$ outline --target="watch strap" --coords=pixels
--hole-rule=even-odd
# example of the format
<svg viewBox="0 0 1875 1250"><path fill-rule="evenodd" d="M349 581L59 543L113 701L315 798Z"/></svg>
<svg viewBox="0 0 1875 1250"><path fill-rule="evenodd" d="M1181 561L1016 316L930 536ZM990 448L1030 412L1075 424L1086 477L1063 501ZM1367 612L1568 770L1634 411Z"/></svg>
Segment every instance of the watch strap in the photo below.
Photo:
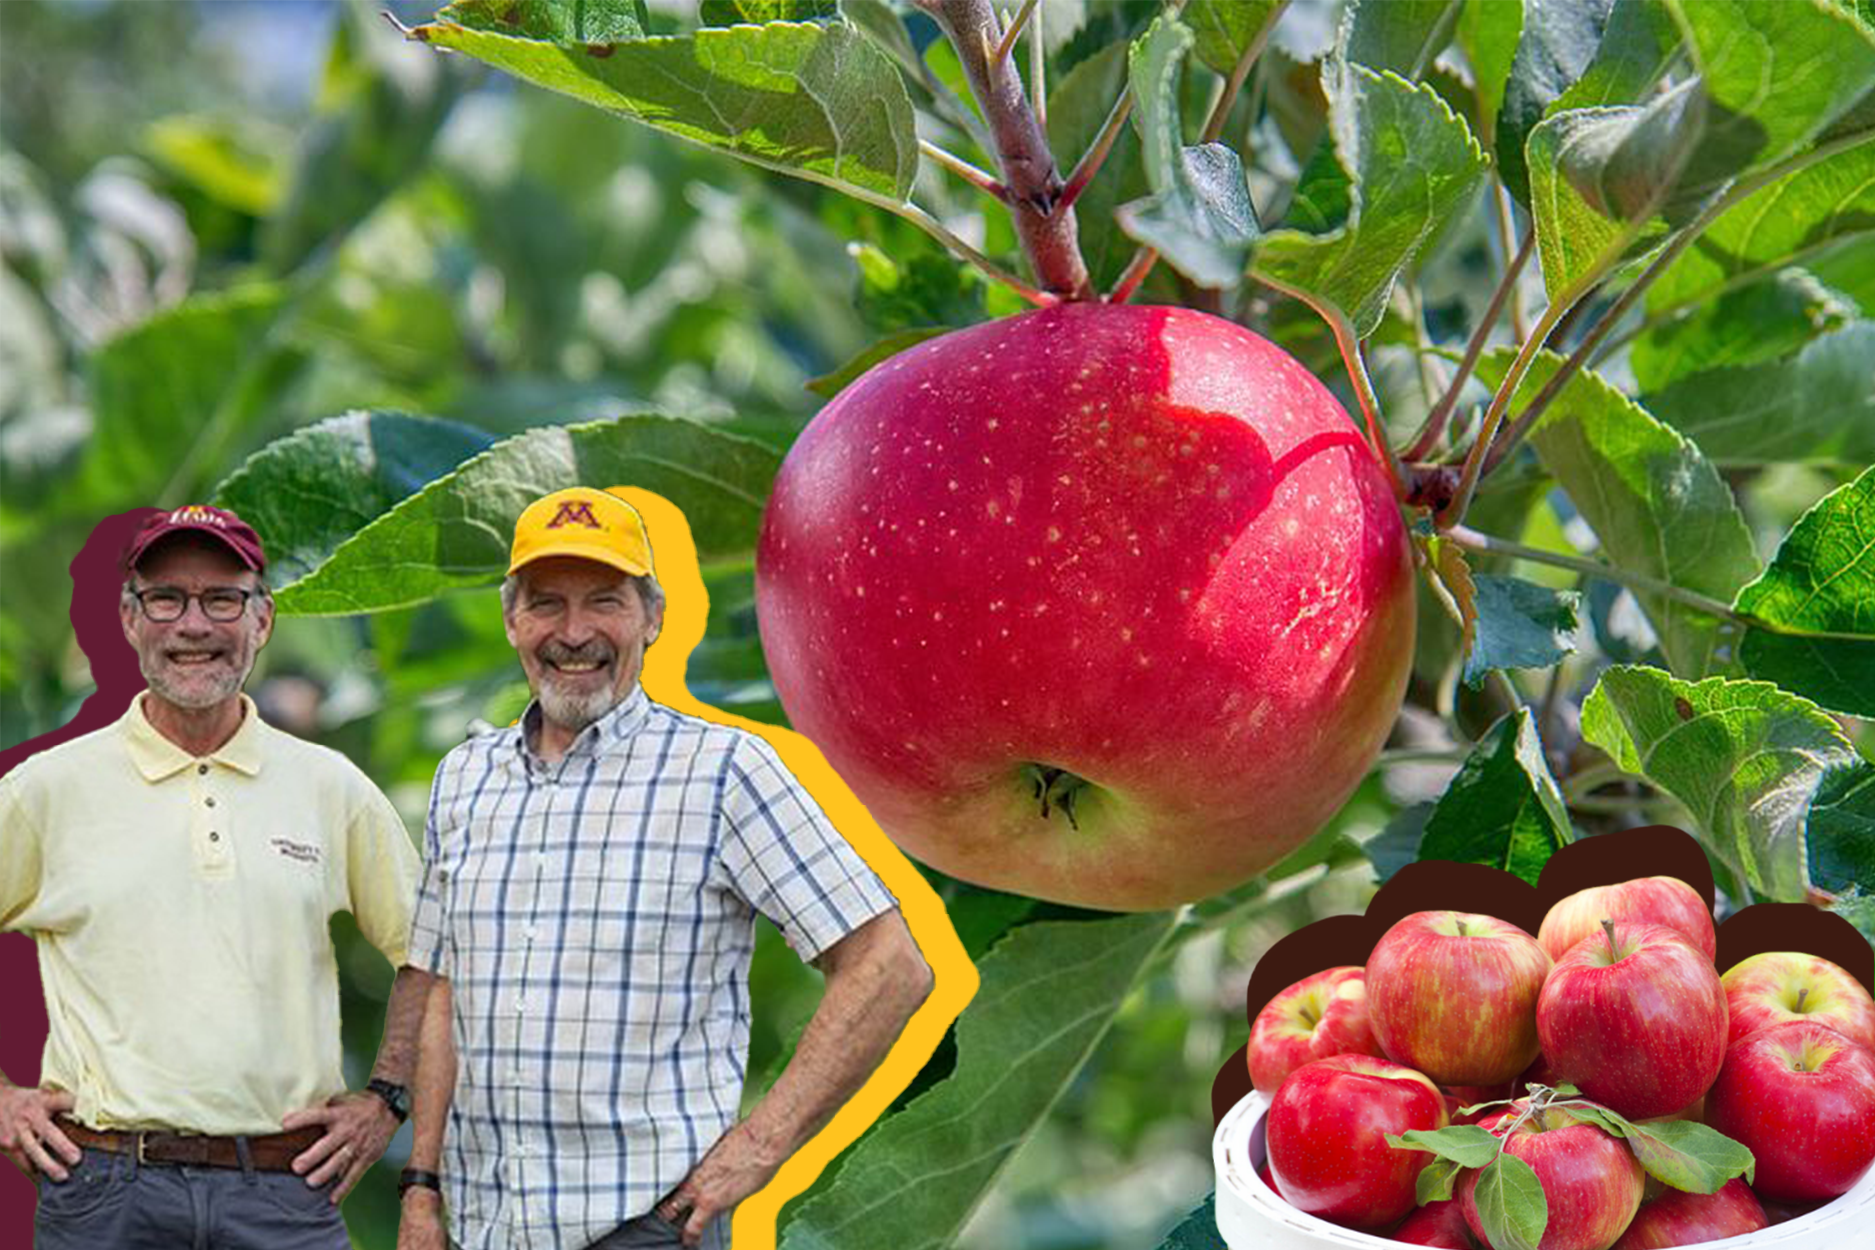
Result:
<svg viewBox="0 0 1875 1250"><path fill-rule="evenodd" d="M409 1095L406 1087L382 1078L374 1077L367 1082L365 1090L379 1098L387 1107L400 1124L405 1122L409 1115Z"/></svg>
<svg viewBox="0 0 1875 1250"><path fill-rule="evenodd" d="M399 1196L411 1188L425 1188L441 1193L441 1178L438 1173L407 1166L400 1174L398 1185Z"/></svg>

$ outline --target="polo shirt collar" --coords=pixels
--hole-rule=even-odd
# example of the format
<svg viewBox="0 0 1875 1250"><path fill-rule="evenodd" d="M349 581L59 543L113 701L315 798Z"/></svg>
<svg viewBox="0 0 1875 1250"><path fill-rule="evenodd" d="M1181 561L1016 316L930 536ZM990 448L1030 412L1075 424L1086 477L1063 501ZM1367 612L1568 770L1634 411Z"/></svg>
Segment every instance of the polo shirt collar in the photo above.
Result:
<svg viewBox="0 0 1875 1250"><path fill-rule="evenodd" d="M598 751L605 745L630 737L649 717L650 701L641 684L635 684L627 697L575 737L565 755L569 756L586 751ZM537 698L529 704L519 723L515 749L523 760L539 760L533 743L537 741L541 722L541 711Z"/></svg>
<svg viewBox="0 0 1875 1250"><path fill-rule="evenodd" d="M140 693L133 700L121 723L123 736L134 764L147 781L154 782L170 776L203 759L251 776L260 772L263 756L261 737L264 731L256 706L244 692L238 695L244 711L240 725L228 741L205 757L193 756L167 738L150 723L144 709L145 694Z"/></svg>

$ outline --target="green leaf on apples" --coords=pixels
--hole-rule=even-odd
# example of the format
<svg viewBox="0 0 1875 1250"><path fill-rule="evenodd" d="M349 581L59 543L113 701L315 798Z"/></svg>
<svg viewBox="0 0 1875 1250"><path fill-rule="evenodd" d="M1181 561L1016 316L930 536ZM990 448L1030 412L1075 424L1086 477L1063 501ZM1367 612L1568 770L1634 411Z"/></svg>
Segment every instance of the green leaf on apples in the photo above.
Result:
<svg viewBox="0 0 1875 1250"><path fill-rule="evenodd" d="M1233 287L1241 280L1250 249L1259 231L1240 157L1226 145L1212 142L1189 147L1182 144L1178 86L1180 65L1193 41L1192 33L1174 17L1160 16L1129 51L1129 75L1145 170L1153 196L1120 207L1118 221L1129 237L1157 250L1171 265L1199 286L1215 289Z"/></svg>
<svg viewBox="0 0 1875 1250"><path fill-rule="evenodd" d="M1532 432L1531 441L1543 466L1552 473L1599 539L1603 555L1619 567L1726 602L1761 570L1755 546L1729 487L1694 444L1638 406L1597 373L1584 371L1569 378ZM1716 671L1737 671L1738 627L1684 601L1645 590L1634 592L1660 639L1661 648L1674 672L1695 679ZM1535 360L1521 384L1512 410L1528 403L1560 366L1560 358L1546 351ZM1494 381L1503 377L1510 355L1500 350L1481 361L1480 374Z"/></svg>
<svg viewBox="0 0 1875 1250"><path fill-rule="evenodd" d="M1215 1202L1215 1191L1202 1203L1171 1229L1156 1250L1230 1250L1218 1230Z"/></svg>
<svg viewBox="0 0 1875 1250"><path fill-rule="evenodd" d="M700 555L707 558L751 551L779 457L765 445L691 421L651 412L605 421L534 429L496 444L396 504L339 545L322 564L275 594L279 611L292 616L373 612L425 602L448 590L497 582L506 567L508 539L515 518L534 498L575 483L601 488L630 483L661 494L684 510ZM277 474L285 482L291 465L269 457L243 488L262 493Z"/></svg>
<svg viewBox="0 0 1875 1250"><path fill-rule="evenodd" d="M1415 1182L1415 1200L1417 1205L1422 1206L1432 1202L1445 1201L1453 1197L1457 1180L1464 1167L1455 1160L1444 1157L1436 1157L1421 1168Z"/></svg>
<svg viewBox="0 0 1875 1250"><path fill-rule="evenodd" d="M326 420L264 446L215 489L214 502L237 512L265 537L272 579L286 584L296 580L326 561L337 547L407 497L489 446L492 437L480 429L451 421L392 412L357 411Z"/></svg>
<svg viewBox="0 0 1875 1250"><path fill-rule="evenodd" d="M1538 1250L1548 1221L1548 1202L1540 1181L1531 1165L1513 1155L1501 1152L1478 1176L1473 1194L1485 1239L1497 1250Z"/></svg>
<svg viewBox="0 0 1875 1250"><path fill-rule="evenodd" d="M564 0L456 0L439 11L437 19L458 23L466 27L563 44L599 44L644 38L649 32L648 12L642 0L591 0L587 3L569 4ZM705 0L706 6L722 0Z"/></svg>
<svg viewBox="0 0 1875 1250"><path fill-rule="evenodd" d="M1875 35L1848 13L1823 2L1767 3L1762 0L1667 0L1684 35L1705 94L1713 105L1708 111L1708 145L1714 158L1739 169L1760 169L1804 149L1875 86Z"/></svg>
<svg viewBox="0 0 1875 1250"><path fill-rule="evenodd" d="M1466 0L1456 33L1457 40L1473 72L1479 136L1492 148L1496 142L1496 120L1503 101L1523 27L1524 13L1522 3L1505 4L1497 0Z"/></svg>
<svg viewBox="0 0 1875 1250"><path fill-rule="evenodd" d="M1526 148L1532 208L1545 287L1552 301L1569 304L1638 245L1644 245L1665 235L1665 224L1655 220L1700 141L1705 100L1692 80L1671 90L1646 105L1571 109L1548 118L1531 131Z"/></svg>
<svg viewBox="0 0 1875 1250"><path fill-rule="evenodd" d="M1551 105L1583 77L1595 59L1610 18L1611 2L1584 3L1579 0L1523 0L1520 32L1496 119L1495 150L1503 182L1517 199L1529 202L1529 178L1524 156L1527 137ZM1489 8L1509 7L1496 0L1481 0Z"/></svg>
<svg viewBox="0 0 1875 1250"><path fill-rule="evenodd" d="M1020 925L978 961L981 989L955 1025L956 1063L950 1074L878 1124L828 1170L814 1188L787 1208L778 1250L871 1250L885 1243L906 1250L930 1250L955 1244L958 1232L1015 1152L1032 1137L1110 1027L1127 996L1177 927L1176 914L1163 912L1083 921L1036 921Z"/></svg>
<svg viewBox="0 0 1875 1250"><path fill-rule="evenodd" d="M1806 830L1811 883L1827 891L1853 895L1858 882L1875 882L1875 764L1862 760L1849 767L1837 769L1826 775L1813 802Z"/></svg>
<svg viewBox="0 0 1875 1250"><path fill-rule="evenodd" d="M909 196L919 160L911 102L899 72L882 49L852 25L785 22L704 28L682 36L615 37L591 44L556 27L510 28L501 20L508 0L463 0L412 33L435 46L459 51L526 81L758 165L828 185L859 197L900 203Z"/></svg>
<svg viewBox="0 0 1875 1250"><path fill-rule="evenodd" d="M1338 42L1347 60L1377 71L1391 70L1408 80L1424 79L1437 55L1451 42L1465 0L1351 0L1343 12Z"/></svg>
<svg viewBox="0 0 1875 1250"><path fill-rule="evenodd" d="M1465 1168L1483 1168L1497 1158L1502 1146L1500 1138L1475 1125L1458 1125L1435 1130L1409 1130L1400 1135L1386 1134L1386 1140L1393 1148L1425 1150Z"/></svg>
<svg viewBox="0 0 1875 1250"><path fill-rule="evenodd" d="M832 372L810 379L805 385L806 390L829 400L872 367L926 340L949 332L950 326L908 328L894 332L877 341Z"/></svg>
<svg viewBox="0 0 1875 1250"><path fill-rule="evenodd" d="M1761 896L1780 901L1803 901L1807 887L1806 818L1830 770L1855 765L1859 756L1839 725L1816 705L1765 682L1711 678L1693 684L1651 667L1619 666L1606 671L1583 705L1581 723L1584 740L1604 750L1622 770L1642 776L1681 801L1693 815L1700 839L1716 857Z"/></svg>
<svg viewBox="0 0 1875 1250"><path fill-rule="evenodd" d="M1649 410L1693 441L1715 463L1745 465L1779 462L1864 463L1875 461L1875 384L1871 378L1870 360L1875 360L1875 321L1862 320L1808 341L1794 357L1769 362L1714 369L1679 379L1645 400ZM1785 333L1800 333L1810 325L1805 314L1792 309L1756 309L1760 315L1732 324L1731 332L1775 342ZM1784 283L1761 283L1740 294L1788 291Z"/></svg>
<svg viewBox="0 0 1875 1250"><path fill-rule="evenodd" d="M1228 77L1246 53L1261 47L1271 26L1286 5L1287 0L1190 0L1181 15L1195 35L1195 53L1209 68Z"/></svg>
<svg viewBox="0 0 1875 1250"><path fill-rule="evenodd" d="M1552 667L1576 649L1572 637L1576 629L1581 596L1574 591L1554 590L1514 576L1473 574L1476 626L1472 645L1465 657L1463 679L1473 690L1481 687L1490 671L1505 669L1542 669Z"/></svg>
<svg viewBox="0 0 1875 1250"><path fill-rule="evenodd" d="M1799 519L1762 575L1740 591L1734 606L1755 621L1740 650L1744 666L1753 677L1771 681L1836 712L1863 717L1875 716L1875 467L1826 496Z"/></svg>
<svg viewBox="0 0 1875 1250"><path fill-rule="evenodd" d="M1755 1157L1747 1147L1696 1121L1677 1120L1625 1125L1625 1134L1639 1162L1651 1176L1677 1189L1704 1194L1714 1193L1733 1177L1741 1176L1750 1184L1755 1172Z"/></svg>
<svg viewBox="0 0 1875 1250"><path fill-rule="evenodd" d="M1875 947L1875 894L1865 892L1858 886L1852 885L1826 910L1841 916L1856 928L1871 945Z"/></svg>
<svg viewBox="0 0 1875 1250"><path fill-rule="evenodd" d="M1482 736L1428 817L1418 851L1420 859L1490 864L1534 884L1551 855L1574 838L1562 796L1546 765L1531 709L1522 707L1493 724Z"/></svg>
<svg viewBox="0 0 1875 1250"><path fill-rule="evenodd" d="M1128 266L1137 246L1114 217L1119 205L1147 197L1153 190L1142 164L1140 135L1137 126L1122 126L1097 177L1088 182L1075 202L1079 245L1095 287L1110 288ZM1121 40L1078 62L1064 77L1050 82L1046 126L1051 150L1066 161L1088 151L1100 135L1114 102L1128 88L1129 43Z"/></svg>
<svg viewBox="0 0 1875 1250"><path fill-rule="evenodd" d="M1266 234L1257 247L1252 274L1301 296L1317 307L1330 306L1347 319L1358 337L1367 338L1379 325L1396 278L1422 247L1464 205L1484 168L1485 158L1468 128L1430 86L1415 85L1392 73L1379 73L1343 60L1330 60L1321 73L1328 98L1335 156L1350 183L1349 218L1328 233L1317 235L1287 228Z"/></svg>
<svg viewBox="0 0 1875 1250"><path fill-rule="evenodd" d="M724 26L740 24L760 25L777 21L801 21L832 20L840 15L838 0L701 0L698 11L700 23L710 26Z"/></svg>
<svg viewBox="0 0 1875 1250"><path fill-rule="evenodd" d="M1850 326L1860 311L1856 304L1803 269L1791 267L1717 296L1709 303L1654 327L1635 341L1629 360L1650 411L1694 437L1708 456L1721 463L1729 458L1689 429L1685 418L1723 433L1727 419L1736 424L1741 401L1731 393L1740 383L1765 374L1782 375L1790 371L1780 365L1819 337ZM1790 386L1790 379L1779 376L1774 393L1759 385L1744 404L1774 406L1780 417L1758 411L1748 421L1778 420L1788 408L1801 432L1810 400L1808 385ZM1821 423L1825 433L1795 446L1795 458L1826 459L1829 426L1854 424L1827 413ZM1708 417L1697 402L1686 402L1695 394L1716 400L1717 418ZM1673 395L1677 413L1668 411L1662 399ZM1867 401L1851 395L1848 411ZM1724 368L1734 371L1714 378L1707 373Z"/></svg>
<svg viewBox="0 0 1875 1250"><path fill-rule="evenodd" d="M1656 391L1677 375L1670 353L1672 318L1685 314L1696 318L1720 297L1768 279L1786 266L1802 264L1819 255L1875 233L1875 142L1865 142L1776 179L1725 210L1701 235L1696 245L1682 252L1649 288L1646 304L1649 329L1635 344L1635 372L1644 389Z"/></svg>
<svg viewBox="0 0 1875 1250"><path fill-rule="evenodd" d="M1545 108L1545 117L1576 108L1631 105L1646 100L1683 52L1680 33L1662 0L1632 0L1609 9L1594 56L1579 78Z"/></svg>

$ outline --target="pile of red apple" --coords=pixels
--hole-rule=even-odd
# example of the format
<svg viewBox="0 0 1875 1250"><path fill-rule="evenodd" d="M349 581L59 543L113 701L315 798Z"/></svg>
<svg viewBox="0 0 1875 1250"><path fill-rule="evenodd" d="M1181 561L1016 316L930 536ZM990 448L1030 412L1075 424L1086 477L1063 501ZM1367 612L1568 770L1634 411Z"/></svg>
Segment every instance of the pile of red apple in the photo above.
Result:
<svg viewBox="0 0 1875 1250"><path fill-rule="evenodd" d="M1703 1243L1753 1231L1847 1193L1875 1163L1875 999L1843 968L1805 953L1760 953L1718 975L1712 914L1696 891L1673 877L1654 877L1581 891L1555 904L1535 935L1488 915L1420 911L1391 926L1362 967L1331 968L1284 989L1255 1017L1247 1053L1253 1085L1268 1098L1266 1182L1290 1204L1323 1219L1411 1244L1497 1250L1633 1250Z"/></svg>

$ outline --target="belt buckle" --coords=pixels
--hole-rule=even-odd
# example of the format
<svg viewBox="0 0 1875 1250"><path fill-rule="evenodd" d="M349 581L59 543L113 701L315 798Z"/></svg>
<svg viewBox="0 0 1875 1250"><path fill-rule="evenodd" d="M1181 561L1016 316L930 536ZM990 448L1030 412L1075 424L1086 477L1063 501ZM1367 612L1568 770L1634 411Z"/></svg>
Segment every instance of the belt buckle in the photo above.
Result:
<svg viewBox="0 0 1875 1250"><path fill-rule="evenodd" d="M138 1130L135 1134L135 1143L134 1154L136 1163L141 1167L147 1164L146 1153L146 1146L148 1138L148 1133Z"/></svg>

